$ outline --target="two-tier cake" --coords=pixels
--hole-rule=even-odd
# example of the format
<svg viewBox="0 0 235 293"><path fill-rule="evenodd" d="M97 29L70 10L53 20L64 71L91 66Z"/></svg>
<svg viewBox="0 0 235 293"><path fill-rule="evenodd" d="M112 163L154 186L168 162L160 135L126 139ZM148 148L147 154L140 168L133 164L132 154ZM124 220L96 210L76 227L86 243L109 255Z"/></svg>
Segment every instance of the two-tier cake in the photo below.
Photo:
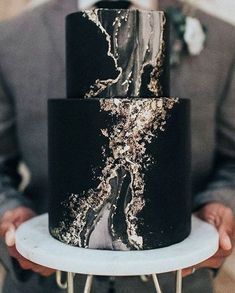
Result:
<svg viewBox="0 0 235 293"><path fill-rule="evenodd" d="M67 99L59 99L49 100L48 106L49 136L49 176L50 190L49 229L52 236L61 241L78 247L117 250L135 250L152 249L167 246L181 241L189 235L191 227L190 159L190 109L188 100L170 96L169 85L169 31L166 17L163 12L116 9L96 9L71 14L67 18L66 32L67 62Z"/></svg>

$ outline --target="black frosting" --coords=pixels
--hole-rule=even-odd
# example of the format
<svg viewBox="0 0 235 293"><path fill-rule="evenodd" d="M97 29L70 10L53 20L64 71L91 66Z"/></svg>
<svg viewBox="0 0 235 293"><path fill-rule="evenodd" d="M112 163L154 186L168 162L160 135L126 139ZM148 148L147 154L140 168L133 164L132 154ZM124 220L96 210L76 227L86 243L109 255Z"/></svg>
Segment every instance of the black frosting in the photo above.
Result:
<svg viewBox="0 0 235 293"><path fill-rule="evenodd" d="M53 236L63 241L54 229L60 227L63 221L65 227L59 231L65 235L74 220L68 207L69 198L71 194L78 194L78 199L84 196L83 191L96 188L99 182L99 177L104 167L104 158L102 154L102 146L107 146L109 140L101 134L100 129L108 128L114 123L113 118L103 111L101 111L99 99L67 99L61 100L49 100L49 166L51 195L49 212L50 216L50 229ZM155 137L147 147L146 153L150 154L154 162L147 170L143 170L146 187L143 194L145 205L138 215L138 232L144 239L143 249L149 249L163 247L183 240L190 232L191 223L190 168L190 134L189 101L180 99L171 111L164 132L157 131ZM119 186L114 185L108 200L117 206L112 222L115 232L111 236L113 241L118 238L122 239L129 249L137 249L128 242L124 210L128 199L128 187L130 183L130 174L120 169L118 174ZM90 213L86 220L90 223L90 232L98 216ZM121 189L119 198L117 200L117 189ZM77 212L82 211L77 203ZM80 246L86 246L84 241ZM108 246L103 249L113 249Z"/></svg>

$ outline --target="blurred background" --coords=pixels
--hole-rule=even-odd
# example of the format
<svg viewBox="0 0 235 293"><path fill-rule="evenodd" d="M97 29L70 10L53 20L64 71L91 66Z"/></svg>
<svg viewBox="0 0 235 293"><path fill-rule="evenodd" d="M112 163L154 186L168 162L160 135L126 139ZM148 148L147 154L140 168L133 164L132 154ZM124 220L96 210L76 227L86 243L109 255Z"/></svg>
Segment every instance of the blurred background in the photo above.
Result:
<svg viewBox="0 0 235 293"><path fill-rule="evenodd" d="M220 18L235 25L235 0L222 0L224 1L218 0L179 0L181 1L190 3L207 12L208 13ZM0 20L6 19L14 16L22 12L25 8L38 5L42 3L51 0L0 0ZM150 0L141 0L145 2ZM151 0L149 1L155 1Z"/></svg>
<svg viewBox="0 0 235 293"><path fill-rule="evenodd" d="M0 20L4 20L15 16L23 11L23 10L33 6L39 5L44 2L48 1L50 0L0 0Z"/></svg>
<svg viewBox="0 0 235 293"><path fill-rule="evenodd" d="M188 2L197 7L212 15L221 19L235 26L235 1L233 0L180 0L184 2ZM234 253L227 259L219 273L215 279L215 293L231 293L235 292L235 250ZM0 0L0 21L8 19L13 17L22 12L26 9L32 8L42 3L51 0ZM1 284L4 277L4 270L0 265L0 293L1 293ZM207 293L205 292L197 292L200 293Z"/></svg>
<svg viewBox="0 0 235 293"><path fill-rule="evenodd" d="M0 3L0 18L1 20L13 17L19 13L23 12L22 11L25 7L30 1L31 0L1 0Z"/></svg>

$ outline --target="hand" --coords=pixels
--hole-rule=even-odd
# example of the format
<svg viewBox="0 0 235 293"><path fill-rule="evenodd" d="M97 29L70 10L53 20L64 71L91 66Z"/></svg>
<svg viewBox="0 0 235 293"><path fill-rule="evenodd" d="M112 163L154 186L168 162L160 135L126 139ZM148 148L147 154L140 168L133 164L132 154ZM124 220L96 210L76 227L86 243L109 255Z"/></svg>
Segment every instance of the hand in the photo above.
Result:
<svg viewBox="0 0 235 293"><path fill-rule="evenodd" d="M6 245L8 246L9 255L17 260L22 269L27 270L31 270L40 274L44 276L48 276L54 273L54 270L49 268L38 265L28 260L18 253L15 246L15 231L19 225L35 216L35 213L31 209L24 207L19 207L12 210L6 211L2 217L0 223L0 237L5 238Z"/></svg>
<svg viewBox="0 0 235 293"><path fill-rule="evenodd" d="M195 214L201 219L215 226L218 231L219 235L219 248L216 254L207 260L191 268L184 269L182 272L184 276L190 275L194 269L203 268L219 268L222 264L227 256L231 254L233 246L233 239L235 230L235 225L234 216L232 210L220 203L215 202L209 203L205 205L205 206Z"/></svg>

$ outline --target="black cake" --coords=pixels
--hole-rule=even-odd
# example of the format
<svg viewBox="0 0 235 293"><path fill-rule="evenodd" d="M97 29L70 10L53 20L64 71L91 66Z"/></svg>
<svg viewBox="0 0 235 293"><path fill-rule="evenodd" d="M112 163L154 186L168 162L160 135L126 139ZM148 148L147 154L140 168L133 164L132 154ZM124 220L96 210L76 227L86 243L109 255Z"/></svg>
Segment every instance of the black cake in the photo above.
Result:
<svg viewBox="0 0 235 293"><path fill-rule="evenodd" d="M70 14L66 20L67 84L67 99L54 99L48 101L49 175L50 194L49 217L49 229L52 236L65 243L84 248L119 250L140 250L164 247L181 241L189 235L191 227L190 154L190 107L188 99L170 97L169 82L169 32L167 18L163 12L116 9L96 9Z"/></svg>

